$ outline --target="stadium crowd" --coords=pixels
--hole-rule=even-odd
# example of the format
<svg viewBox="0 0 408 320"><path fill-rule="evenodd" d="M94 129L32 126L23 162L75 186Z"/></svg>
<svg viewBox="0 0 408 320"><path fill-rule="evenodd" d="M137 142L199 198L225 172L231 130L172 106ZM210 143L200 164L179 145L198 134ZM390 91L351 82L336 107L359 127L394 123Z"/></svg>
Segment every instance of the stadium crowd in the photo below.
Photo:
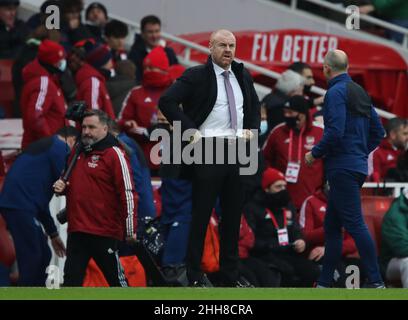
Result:
<svg viewBox="0 0 408 320"><path fill-rule="evenodd" d="M39 13L24 22L16 18L19 0L0 0L0 59L14 59L12 72L15 100L12 109L13 117L22 118L24 131L20 155L10 164L4 162L0 155L0 176L4 182L0 195L0 286L43 286L47 276L45 272L51 258L48 238L57 257L68 256L67 285L106 286L187 285L185 265L192 206L192 186L190 181L176 178L173 166L159 165L149 155L157 143L150 140L151 133L158 128L171 131L172 127L158 108L159 98L184 71L173 50L161 37L161 20L152 14L141 19L141 33L136 35L129 51L125 44L129 29L123 22L109 19L109 13L103 4L94 2L85 9L82 0L49 0L44 2ZM325 252L323 222L328 200L322 160L318 160L308 167L304 157L323 137L322 111L324 98L313 95L310 90L314 83L312 68L305 63L296 62L283 72L272 91L261 102L261 119L259 137L259 165L257 173L245 181L246 201L242 214L239 239L240 277L244 286L265 287L312 287L318 278ZM395 200L384 220L382 246L379 255L383 274L389 281L399 281L408 288L408 231L407 227L408 191ZM387 135L370 157L371 169L367 181L379 181L408 182L408 121L397 117L385 124ZM218 226L222 223L222 211L219 205L214 208L205 239L202 267L209 279L208 285L223 285L218 276L220 247ZM48 207L54 192L64 194L66 187L68 233L82 233L79 237L68 237L68 245L62 241ZM341 264L336 269L335 286L345 287L347 265L361 265L354 239L345 232ZM82 139L96 140L93 150L85 150L90 162L79 157L70 185L60 179L78 149L80 132ZM58 5L62 13L61 30L50 30L45 27L48 5ZM66 118L67 106L82 100L89 109L77 124ZM395 23L407 23L407 10L389 10L388 18ZM123 276L120 283L109 277L106 265L115 265ZM384 1L372 0L363 10L386 10ZM103 211L118 211L125 227L103 215ZM71 213L76 210L91 218L88 225L82 223ZM104 175L93 176L89 169L103 162ZM93 199L92 187L102 188L106 193L104 198ZM287 166L298 165L298 172L293 176L287 174ZM120 252L115 259L100 252L112 250ZM152 180L161 180L160 189L152 188ZM282 229L287 229L287 238L283 239L280 233ZM84 10L86 22L80 16ZM100 238L88 238L87 233ZM366 279L362 271L361 283ZM112 243L103 237L115 239Z"/></svg>

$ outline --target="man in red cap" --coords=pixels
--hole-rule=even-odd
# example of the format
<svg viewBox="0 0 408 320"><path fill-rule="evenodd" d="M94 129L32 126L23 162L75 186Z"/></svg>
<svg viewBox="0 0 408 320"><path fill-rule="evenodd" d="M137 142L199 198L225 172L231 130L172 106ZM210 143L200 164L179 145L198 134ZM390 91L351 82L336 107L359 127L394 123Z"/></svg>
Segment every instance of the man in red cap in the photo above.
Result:
<svg viewBox="0 0 408 320"><path fill-rule="evenodd" d="M160 46L153 49L145 58L143 64L143 75L142 86L137 86L131 90L124 102L120 113L118 119L120 126L141 145L149 162L150 169L158 169L158 166L153 164L150 158L150 152L152 148L157 142L150 142L149 138L149 134L154 127L158 124L158 101L163 92L168 88L175 79L177 72L173 72L172 68L179 68L180 65L170 66L165 50Z"/></svg>
<svg viewBox="0 0 408 320"><path fill-rule="evenodd" d="M278 125L272 130L263 148L263 152L267 165L284 172L288 183L288 190L295 206L299 210L304 200L323 185L323 165L321 160L314 163L313 166L306 166L304 159L304 155L308 152L321 140L323 133L323 129L313 124L313 120L309 113L309 103L302 95L294 95L284 106L284 116L285 122Z"/></svg>
<svg viewBox="0 0 408 320"><path fill-rule="evenodd" d="M23 149L29 144L41 138L53 135L55 132L66 124L65 118L66 106L65 100L59 82L59 78L66 68L66 62L64 48L59 44L50 40L43 40L39 47L37 58L26 66L23 70L23 77L24 85L21 97L20 106L23 116L23 125L24 131L22 145Z"/></svg>
<svg viewBox="0 0 408 320"><path fill-rule="evenodd" d="M87 53L82 65L76 73L75 80L77 87L77 100L85 101L89 109L98 109L106 112L110 118L115 119L112 103L106 87L106 80L113 76L113 65L112 54L110 48L104 45L94 44L87 42L84 46L84 48Z"/></svg>
<svg viewBox="0 0 408 320"><path fill-rule="evenodd" d="M253 256L265 262L271 267L279 271L282 277L281 286L306 287L311 287L316 280L319 274L319 270L317 264L308 260L304 254L306 249L306 244L302 237L299 226L295 218L296 211L290 201L290 197L286 188L287 184L283 173L273 168L268 168L263 172L262 183L262 189L256 193L253 199L245 208L244 213L247 220L255 235L255 244L251 251Z"/></svg>

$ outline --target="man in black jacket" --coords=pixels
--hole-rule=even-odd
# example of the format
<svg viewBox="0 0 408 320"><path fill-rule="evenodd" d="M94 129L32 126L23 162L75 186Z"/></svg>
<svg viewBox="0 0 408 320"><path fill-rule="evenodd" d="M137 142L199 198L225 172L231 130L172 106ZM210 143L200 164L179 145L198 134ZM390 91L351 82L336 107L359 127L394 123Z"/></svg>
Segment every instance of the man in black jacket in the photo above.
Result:
<svg viewBox="0 0 408 320"><path fill-rule="evenodd" d="M179 64L175 53L173 49L169 47L165 46L165 42L161 37L161 21L157 16L149 15L144 17L141 21L141 34L135 34L134 42L129 53L129 58L136 66L136 79L139 84L142 80L143 76L143 60L151 50L157 46L162 45L164 49L169 60L170 65Z"/></svg>
<svg viewBox="0 0 408 320"><path fill-rule="evenodd" d="M18 50L24 45L25 39L28 34L28 29L23 21L16 18L18 6L19 6L20 2L19 0L0 0L0 59L14 59L17 54Z"/></svg>
<svg viewBox="0 0 408 320"><path fill-rule="evenodd" d="M210 44L211 55L208 60L207 64L188 69L162 96L159 102L159 107L169 122L180 121L182 130L191 129L195 132L191 143L197 143L202 139L205 144L211 139L215 145L221 142L222 149L217 148L216 153L206 149L201 155L205 160L218 158L219 154L224 152L224 164L196 164L191 167L193 190L193 200L192 217L186 262L188 278L191 286L204 286L205 280L200 265L203 249L205 235L209 219L218 197L219 198L222 212L220 227L220 272L224 280L223 286L241 286L238 280L238 244L240 220L244 199L244 194L240 172L240 164L226 164L225 154L230 151L230 145L239 141L238 137L242 131L241 137L245 140L250 140L253 134L250 129L259 130L260 114L259 101L255 91L251 77L243 65L233 61L235 56L236 42L235 36L228 30L218 30L211 35ZM179 109L179 105L183 105L183 110Z"/></svg>

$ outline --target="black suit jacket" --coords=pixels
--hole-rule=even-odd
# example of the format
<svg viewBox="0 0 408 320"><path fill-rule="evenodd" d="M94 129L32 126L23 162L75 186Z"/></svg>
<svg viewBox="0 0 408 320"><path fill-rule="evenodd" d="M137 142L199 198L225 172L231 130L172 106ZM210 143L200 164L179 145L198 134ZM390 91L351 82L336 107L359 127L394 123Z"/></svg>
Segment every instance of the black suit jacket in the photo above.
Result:
<svg viewBox="0 0 408 320"><path fill-rule="evenodd" d="M159 108L170 123L174 121L181 121L182 130L193 129L198 129L210 114L213 108L217 98L217 81L211 58L209 58L206 64L190 68L162 95L159 101ZM249 73L244 67L242 63L233 62L231 66L241 88L244 100L243 107L244 116L243 123L243 129L259 129L260 121L260 105L259 100L254 88L252 79ZM169 166L162 166L161 175L173 178L177 178L192 179L192 167L185 165L171 165ZM187 142L181 144L185 146Z"/></svg>
<svg viewBox="0 0 408 320"><path fill-rule="evenodd" d="M181 121L182 129L199 128L209 115L213 108L217 98L217 82L211 58L209 58L206 64L190 68L162 95L159 101L159 108L170 123L174 121ZM260 105L258 97L255 91L252 79L249 73L244 67L242 63L237 63L234 61L231 67L240 85L244 99L243 108L244 117L243 124L243 129L259 129L260 119ZM182 105L183 109L178 106Z"/></svg>

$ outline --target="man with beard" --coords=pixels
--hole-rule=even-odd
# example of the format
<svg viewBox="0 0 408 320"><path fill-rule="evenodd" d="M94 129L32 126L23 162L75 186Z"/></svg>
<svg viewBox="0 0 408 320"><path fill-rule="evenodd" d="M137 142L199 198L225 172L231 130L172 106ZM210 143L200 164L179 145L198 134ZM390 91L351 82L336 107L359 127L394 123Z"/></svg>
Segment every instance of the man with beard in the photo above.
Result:
<svg viewBox="0 0 408 320"><path fill-rule="evenodd" d="M306 245L302 237L299 226L295 218L296 210L290 202L290 197L286 188L287 184L284 174L274 168L269 168L264 171L262 179L262 189L256 195L252 203L246 207L245 213L247 220L255 235L255 244L251 252L256 257L267 263L270 268L277 270L281 273L282 281L281 286L307 287L311 287L316 280L319 274L318 266L313 262L307 259L305 253Z"/></svg>
<svg viewBox="0 0 408 320"><path fill-rule="evenodd" d="M137 195L134 190L133 177L128 158L119 146L119 142L108 131L108 123L109 119L105 113L99 110L92 110L85 113L82 122L82 150L67 182L61 179L54 183L54 191L58 194L65 193L67 198L68 237L67 244L67 259L64 270L64 286L82 286L88 261L93 258L105 277L110 286L127 286L127 282L118 257L118 242L125 239L130 242L136 240L136 221L135 216L137 200Z"/></svg>
<svg viewBox="0 0 408 320"><path fill-rule="evenodd" d="M267 165L286 173L286 179L288 183L288 191L297 209L299 209L306 198L323 186L323 166L322 161L315 162L313 166L306 166L304 160L304 155L312 149L315 144L319 142L323 134L323 129L314 125L309 113L308 102L303 96L297 95L291 98L284 106L284 112L285 122L275 127L270 134L263 149L263 152Z"/></svg>

